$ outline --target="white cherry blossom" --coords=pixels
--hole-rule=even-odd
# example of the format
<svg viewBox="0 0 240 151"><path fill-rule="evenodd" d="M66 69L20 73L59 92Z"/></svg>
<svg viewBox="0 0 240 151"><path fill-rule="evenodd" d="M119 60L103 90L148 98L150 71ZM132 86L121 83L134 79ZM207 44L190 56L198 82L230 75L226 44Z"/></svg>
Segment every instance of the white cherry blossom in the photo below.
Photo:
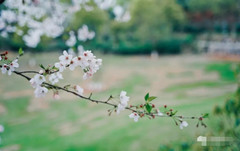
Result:
<svg viewBox="0 0 240 151"><path fill-rule="evenodd" d="M59 62L57 62L56 64L55 62L55 67L59 69L59 72L63 72L66 68L65 65Z"/></svg>
<svg viewBox="0 0 240 151"><path fill-rule="evenodd" d="M63 79L62 74L59 72L55 73L54 73L49 76L49 81L53 84L58 83L60 79Z"/></svg>
<svg viewBox="0 0 240 151"><path fill-rule="evenodd" d="M163 116L163 113L159 111L161 110L157 109L157 115L159 116Z"/></svg>
<svg viewBox="0 0 240 151"><path fill-rule="evenodd" d="M61 73L59 72L57 72L56 75L58 78L59 79L63 79L63 77Z"/></svg>
<svg viewBox="0 0 240 151"><path fill-rule="evenodd" d="M69 68L72 72L78 65L78 58L76 57L74 58L70 61Z"/></svg>
<svg viewBox="0 0 240 151"><path fill-rule="evenodd" d="M83 25L82 28L81 27L78 31L78 40L83 41L85 41L89 39L89 40L94 38L95 34L96 33L92 31L92 32L89 31L87 26L85 25Z"/></svg>
<svg viewBox="0 0 240 151"><path fill-rule="evenodd" d="M127 92L126 94L126 91L121 91L120 96L120 103L127 106L127 102L128 102L130 97L126 96Z"/></svg>
<svg viewBox="0 0 240 151"><path fill-rule="evenodd" d="M84 89L77 85L75 86L74 87L74 88L77 92L79 95L83 95Z"/></svg>
<svg viewBox="0 0 240 151"><path fill-rule="evenodd" d="M118 114L126 108L128 104L126 103L129 101L129 97L125 95L127 94L126 91L121 91L120 96L120 103L118 105L117 110L117 114Z"/></svg>
<svg viewBox="0 0 240 151"><path fill-rule="evenodd" d="M3 75L4 74L7 72L8 65L7 64L3 64L1 70Z"/></svg>
<svg viewBox="0 0 240 151"><path fill-rule="evenodd" d="M115 113L119 114L121 111L125 110L125 107L127 107L121 104L118 104L117 108L117 112Z"/></svg>
<svg viewBox="0 0 240 151"><path fill-rule="evenodd" d="M129 118L133 118L135 122L137 122L140 116L135 112L131 113L129 116Z"/></svg>
<svg viewBox="0 0 240 151"><path fill-rule="evenodd" d="M16 59L10 63L9 66L8 75L11 75L13 71L14 71L16 70L14 69L19 67L18 60Z"/></svg>
<svg viewBox="0 0 240 151"><path fill-rule="evenodd" d="M179 125L181 130L182 128L183 130L183 128L188 126L188 123L185 121L181 121L180 125Z"/></svg>
<svg viewBox="0 0 240 151"><path fill-rule="evenodd" d="M33 88L35 88L39 87L42 83L46 81L45 77L43 75L37 74L30 80L30 82Z"/></svg>
<svg viewBox="0 0 240 151"><path fill-rule="evenodd" d="M83 70L87 68L89 65L89 64L86 58L82 56L78 56L77 60L78 58L78 64Z"/></svg>
<svg viewBox="0 0 240 151"><path fill-rule="evenodd" d="M76 43L76 37L73 31L70 31L69 34L70 34L70 38L66 41L66 45L70 47L74 46Z"/></svg>
<svg viewBox="0 0 240 151"><path fill-rule="evenodd" d="M44 87L39 86L39 87L36 88L34 92L34 93L37 98L42 97L44 97L48 91L48 89Z"/></svg>
<svg viewBox="0 0 240 151"><path fill-rule="evenodd" d="M54 73L49 76L49 81L53 84L58 83L60 79L63 79L62 74L59 72L55 73Z"/></svg>
<svg viewBox="0 0 240 151"><path fill-rule="evenodd" d="M24 35L23 38L24 41L27 46L30 47L34 48L37 47L37 46L41 39L41 37L43 34L41 30L29 30L27 35Z"/></svg>
<svg viewBox="0 0 240 151"><path fill-rule="evenodd" d="M39 86L36 82L34 78L31 78L33 79L29 79L31 80L29 81L32 87L35 88Z"/></svg>
<svg viewBox="0 0 240 151"><path fill-rule="evenodd" d="M98 67L102 65L102 59L96 59L96 64Z"/></svg>
<svg viewBox="0 0 240 151"><path fill-rule="evenodd" d="M95 58L95 57L91 51L88 50L83 53L83 57L88 60L96 59Z"/></svg>
<svg viewBox="0 0 240 151"><path fill-rule="evenodd" d="M63 56L62 54L59 58L61 64L66 65L70 64L71 61L73 56L68 54L68 52L67 51L63 51Z"/></svg>
<svg viewBox="0 0 240 151"><path fill-rule="evenodd" d="M44 72L45 71L41 69L39 72L39 74L43 74Z"/></svg>

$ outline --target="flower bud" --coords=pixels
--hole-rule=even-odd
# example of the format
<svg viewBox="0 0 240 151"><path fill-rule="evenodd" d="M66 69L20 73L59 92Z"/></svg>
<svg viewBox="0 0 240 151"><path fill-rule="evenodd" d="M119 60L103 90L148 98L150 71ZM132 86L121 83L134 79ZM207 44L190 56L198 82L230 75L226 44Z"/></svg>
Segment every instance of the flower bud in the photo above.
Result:
<svg viewBox="0 0 240 151"><path fill-rule="evenodd" d="M56 100L59 100L60 98L59 94L57 93L59 92L57 92L53 94L53 98Z"/></svg>

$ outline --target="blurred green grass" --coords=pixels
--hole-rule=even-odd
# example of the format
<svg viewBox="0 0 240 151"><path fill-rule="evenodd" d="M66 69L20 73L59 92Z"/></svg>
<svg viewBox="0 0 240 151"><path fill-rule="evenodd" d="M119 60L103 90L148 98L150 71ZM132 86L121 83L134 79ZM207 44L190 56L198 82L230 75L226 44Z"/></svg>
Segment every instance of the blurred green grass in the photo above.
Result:
<svg viewBox="0 0 240 151"><path fill-rule="evenodd" d="M226 62L224 63L214 63L210 64L206 67L206 71L211 72L217 71L219 74L222 80L233 81L235 81L233 68L231 63Z"/></svg>
<svg viewBox="0 0 240 151"><path fill-rule="evenodd" d="M34 150L39 151L54 150L73 151L84 150L88 151L99 150L137 150L141 151L150 150L160 150L161 145L167 143L172 143L181 141L186 142L195 142L197 136L207 133L208 129L194 127L196 123L189 120L190 126L184 130L180 130L171 119L158 118L154 120L142 119L137 123L128 118L129 111L124 112L119 115L114 114L108 118L107 113L108 106L100 105L82 100L64 93L60 93L63 99L53 102L50 91L48 96L44 99L34 99L33 95L33 91L28 82L16 76L12 77L0 75L0 105L5 108L5 112L0 113L0 120L6 130L1 134L2 140L1 148L6 149L14 145L20 150L29 151ZM86 81L81 80L82 75L80 71L73 72L71 75L64 73L65 80L72 83L77 83L83 86L87 91L85 95L90 95L87 83L96 82L102 82L103 88L101 91L93 91L93 98L100 99L107 99L110 94L117 97L121 90L126 90L131 98L130 104L139 104L143 102L144 94L148 93L160 97L154 104L162 106L166 104L174 109L179 110L179 114L190 116L212 111L213 107L217 104L223 104L226 98L232 96L234 92L228 91L222 91L223 87L229 87L234 90L235 86L230 74L231 64L209 60L202 56L167 56L156 59L151 59L145 56L133 57L116 56L110 55L105 56L99 54L100 58L103 58L103 66L100 72L96 74L93 79ZM27 60L32 57L36 58L36 65L42 62L46 65L56 60L58 53L41 53L43 54L31 55L26 54L20 61L21 70L39 68L29 66ZM207 89L208 93L218 93L213 96L197 90L200 88ZM34 101L36 109L30 110L29 109ZM193 91L199 91L198 95L187 93ZM205 121L211 125L211 115L209 120ZM116 102L117 98L112 101ZM199 64L196 68L195 64Z"/></svg>

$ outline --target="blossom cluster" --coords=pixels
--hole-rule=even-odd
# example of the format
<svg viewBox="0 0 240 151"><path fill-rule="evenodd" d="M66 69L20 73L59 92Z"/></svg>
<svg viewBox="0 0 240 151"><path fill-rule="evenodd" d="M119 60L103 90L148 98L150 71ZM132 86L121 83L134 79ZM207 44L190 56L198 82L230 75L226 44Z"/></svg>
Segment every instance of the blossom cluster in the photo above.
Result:
<svg viewBox="0 0 240 151"><path fill-rule="evenodd" d="M36 74L30 81L31 84L34 89L35 87L35 89L34 93L36 97L41 97L45 96L45 95L48 91L48 89L47 88L42 86L42 83L46 81L46 80L44 76L40 74Z"/></svg>
<svg viewBox="0 0 240 151"><path fill-rule="evenodd" d="M34 89L35 87L35 89L34 93L36 97L43 97L48 91L48 90L45 85L44 87L43 85L46 80L45 76L48 76L48 81L52 84L54 85L59 82L59 80L63 79L63 77L62 72L66 70L68 68L72 71L76 69L74 68L80 67L84 72L83 79L86 79L92 77L94 73L96 73L99 69L102 63L102 59L96 59L96 58L91 51L87 51L83 52L83 55L75 57L67 52L68 51L63 51L63 56L62 54L59 58L59 62L55 63L53 68L49 69L49 68L44 70L46 71L40 70L39 74L36 74L30 81L31 84ZM82 95L84 91L80 86L76 85L72 88L78 93L76 94ZM59 98L58 91L54 91L54 98Z"/></svg>
<svg viewBox="0 0 240 151"><path fill-rule="evenodd" d="M58 68L59 72L63 72L68 66L71 71L75 70L76 67L80 67L84 72L83 79L86 79L92 77L94 73L96 73L99 69L102 63L102 59L96 59L96 58L91 51L85 51L82 55L74 57L66 51L65 52L64 50L63 55L62 54L59 58L59 62L55 63L55 67Z"/></svg>
<svg viewBox="0 0 240 151"><path fill-rule="evenodd" d="M9 73L7 74L9 75L13 74L11 73L14 72L16 68L19 68L18 59L16 59L12 61L8 61L8 57L7 56L8 52L6 50L6 52L0 55L0 61L3 61L4 63L1 68L2 75L3 74Z"/></svg>
<svg viewBox="0 0 240 151"><path fill-rule="evenodd" d="M86 42L85 41L93 39L95 35L95 32L91 31L90 32L87 25L83 25L82 27L78 29L77 36L77 38L76 37L74 31L70 31L69 34L70 35L68 40L66 41L66 45L70 47L72 47L76 44L77 40L78 37L79 42L80 41Z"/></svg>
<svg viewBox="0 0 240 151"><path fill-rule="evenodd" d="M74 0L72 4L68 4L58 1L60 0L44 1L39 1L25 0L23 3L21 0L17 1L13 0L9 0L3 3L4 7L1 11L0 20L0 36L7 38L10 33L16 33L17 35L22 37L25 44L29 47L35 48L41 40L41 36L45 35L46 36L51 38L55 38L61 35L64 31L64 25L68 20L69 17L73 16L73 14L81 9L81 7L89 11L94 9L87 5L86 1ZM79 33L82 35L79 37L85 39L86 30L86 26L84 26L84 31ZM93 33L91 37L95 37Z"/></svg>
<svg viewBox="0 0 240 151"><path fill-rule="evenodd" d="M77 54L74 52L74 48L76 50L77 48L78 52L78 55L83 55L84 49L82 45L78 45L78 46L76 49L75 47L77 43L81 42L85 42L85 41L93 39L95 36L95 32L93 31L89 31L88 27L87 25L83 25L80 29L79 27L77 34L75 35L74 31L70 31L69 34L69 38L66 42L66 45L69 47L68 52L70 54L74 56Z"/></svg>
<svg viewBox="0 0 240 151"><path fill-rule="evenodd" d="M36 97L43 97L47 93L49 89L53 89L49 87L45 84L46 80L47 82L46 77L50 83L53 85L57 84L63 77L62 72L68 68L72 71L76 69L75 68L79 67L83 70L84 74L83 75L83 79L91 78L99 69L102 63L102 59L98 59L91 51L87 51L83 52L83 55L80 55L75 57L67 52L68 51L63 51L63 56L62 54L59 58L59 62L56 62L54 66L50 68L50 66L46 68L41 65L39 66L45 70L41 70L30 79L30 83L33 88L35 89L34 93ZM17 58L12 61L7 57L8 53L7 51L3 53L0 54L0 65L2 74L6 74L10 75L17 69L15 68L19 68L18 59L23 53L22 49L19 50L19 55ZM80 86L76 85L72 87L76 92L77 94L82 95L84 91ZM58 92L59 91L53 90L54 92L54 98L58 98L59 97Z"/></svg>
<svg viewBox="0 0 240 151"><path fill-rule="evenodd" d="M72 3L65 3L58 0L47 1L19 0L18 1L12 0L8 0L3 3L3 8L0 12L0 36L7 38L9 35L9 33L15 33L22 38L26 45L33 48L37 47L37 46L40 41L42 36L46 36L51 38L55 38L63 34L65 26L69 21L69 18L82 9L84 9L87 11L91 11L95 8L90 5L90 0L72 0ZM131 18L129 12L125 13L123 7L116 5L116 0L94 0L95 4L101 9L106 10L112 8L113 12L115 15L117 21L127 21ZM86 41L87 39L91 39L95 36L95 32L89 32L87 26L83 25L83 27L78 30L78 39L81 41ZM75 41L71 38L74 37L70 31L70 40L67 44L68 46L73 44L70 41Z"/></svg>
<svg viewBox="0 0 240 151"><path fill-rule="evenodd" d="M25 43L29 47L36 47L41 40L41 36L45 35L49 37L54 38L60 35L64 30L63 24L66 19L67 15L65 12L65 8L62 4L57 2L57 0L51 1L39 1L25 0L24 3L21 1L9 0L3 3L6 9L1 10L0 23L0 30L1 36L7 38L9 33L13 33L14 32L18 35L22 37ZM49 12L53 12L50 15Z"/></svg>

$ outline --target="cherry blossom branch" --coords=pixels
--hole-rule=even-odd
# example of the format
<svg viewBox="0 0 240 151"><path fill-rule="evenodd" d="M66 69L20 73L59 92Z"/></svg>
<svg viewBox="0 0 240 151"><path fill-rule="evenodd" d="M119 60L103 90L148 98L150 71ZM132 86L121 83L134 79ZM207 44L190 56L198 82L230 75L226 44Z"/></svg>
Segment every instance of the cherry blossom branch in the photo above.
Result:
<svg viewBox="0 0 240 151"><path fill-rule="evenodd" d="M172 109L167 108L165 104L160 113L160 108L156 108L152 101L158 97L150 96L148 92L144 98L145 102L139 105L127 105L130 97L126 96L127 92L123 91L120 93L119 104L115 104L110 101L114 98L111 94L106 101L100 100L92 99L92 92L88 97L83 95L83 90L80 86L76 85L72 88L70 84L62 87L55 84L60 80L58 79L63 79L61 72L68 68L73 71L77 66L81 67L84 72L83 78L90 78L98 70L101 64L102 60L100 59L96 59L96 56L93 55L91 51L85 51L82 55L73 58L73 56L64 51L62 56L59 57L60 62L56 62L54 66L50 66L45 67L42 65L39 66L44 70L40 70L39 72L26 70L27 71L16 71L15 69L19 67L18 61L19 57L23 55L23 52L20 48L19 52L19 56L17 56L15 60L11 61L7 57L8 52L0 54L0 60L3 65L0 64L0 67L3 74L8 73L9 76L13 73L22 77L29 81L35 90L34 92L36 97L44 97L48 90L52 90L55 96L59 97L58 93L60 89L61 90L74 95L87 101L93 102L99 104L103 104L114 107L108 110L110 116L114 111L118 114L122 111L126 109L132 112L129 117L134 119L136 123L140 117L148 117L149 119L153 119L157 116L158 117L165 117L172 118L176 125L179 125L181 129L188 126L188 123L184 119L193 119L198 120L196 127L200 125L206 127L206 125L203 121L204 118L207 118L208 114L204 114L198 117L196 116L182 116L176 115L177 111ZM25 74L35 74L32 78ZM49 82L45 81L48 76Z"/></svg>
<svg viewBox="0 0 240 151"><path fill-rule="evenodd" d="M93 95L91 95L88 97L80 95L74 91L66 89L66 88L55 85L49 84L51 83L44 82L43 85L45 85L51 88L64 91L70 93L83 99L86 100L99 104L105 104L111 106L115 108L117 108L117 105L112 103L109 103L112 97L111 95L106 101L105 101L93 99L90 97ZM16 74L20 76L25 78L25 79L29 81L32 79L28 76L24 75L24 73L40 73L36 71L12 71ZM162 115L158 117L175 117L183 119L198 119L201 117L193 116L176 116L166 115ZM128 107L124 108L133 112L139 112L139 111L136 110L132 108L134 107L130 105L130 107ZM155 116L158 114L144 112L140 112L141 113L151 116L155 115ZM3 66L1 65L0 65L1 68Z"/></svg>
<svg viewBox="0 0 240 151"><path fill-rule="evenodd" d="M43 75L43 73L40 73L36 71L21 71L18 73L23 73L23 74L27 73L32 74L30 73L39 74ZM44 71L50 75L51 74L57 73L59 71L58 70L54 71Z"/></svg>

